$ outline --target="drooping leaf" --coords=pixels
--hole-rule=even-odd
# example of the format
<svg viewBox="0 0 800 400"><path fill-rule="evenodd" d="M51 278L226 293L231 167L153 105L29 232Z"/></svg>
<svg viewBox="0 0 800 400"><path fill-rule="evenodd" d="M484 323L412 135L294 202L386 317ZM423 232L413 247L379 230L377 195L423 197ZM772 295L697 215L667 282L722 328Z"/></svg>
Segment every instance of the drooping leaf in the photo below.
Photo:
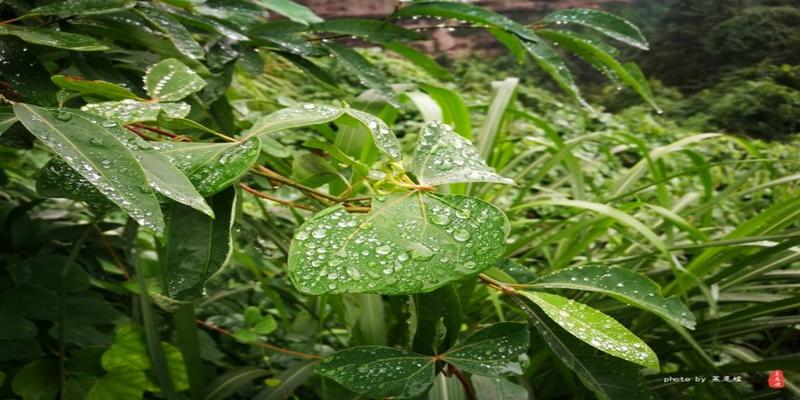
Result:
<svg viewBox="0 0 800 400"><path fill-rule="evenodd" d="M202 297L205 291L205 282L229 260L232 250L232 240L231 236L236 202L236 190L231 186L207 200L214 211L214 219L191 208L175 203L168 205L165 210L167 225L166 238L161 256L162 268L166 275L166 288L168 296L181 301L190 301Z"/></svg>
<svg viewBox="0 0 800 400"><path fill-rule="evenodd" d="M191 110L190 106L184 102L174 103L157 103L137 101L132 99L126 99L119 101L112 101L88 104L83 106L80 110L108 119L112 120L124 125L140 122L156 121L162 113L172 118L182 118L187 116Z"/></svg>
<svg viewBox="0 0 800 400"><path fill-rule="evenodd" d="M244 137L246 139L254 136L258 137L284 130L327 123L336 120L344 114L344 109L332 106L317 104L305 103L299 106L284 108L260 118L247 132Z"/></svg>
<svg viewBox="0 0 800 400"><path fill-rule="evenodd" d="M289 274L294 284L300 291L311 294L334 293L365 293L398 294L428 292L449 282L473 275L492 265L502 253L508 231L508 222L504 214L492 205L477 199L455 195L435 195L414 191L373 198L371 212L363 214L350 214L340 205L331 207L310 217L296 232L291 244L289 258ZM316 251L324 247L325 252Z"/></svg>
<svg viewBox="0 0 800 400"><path fill-rule="evenodd" d="M433 186L445 184L473 182L492 182L506 184L514 184L512 180L499 175L484 162L471 142L454 132L452 126L436 121L432 121L425 124L420 132L418 142L413 154L412 169L420 184Z"/></svg>
<svg viewBox="0 0 800 400"><path fill-rule="evenodd" d="M399 101L396 94L388 83L388 79L381 70L371 63L359 53L355 50L338 43L331 42L324 44L324 48L328 50L341 63L342 67L358 78L359 82L365 86L378 92L387 102L396 107L399 107Z"/></svg>
<svg viewBox="0 0 800 400"><path fill-rule="evenodd" d="M27 15L55 15L62 18L79 15L94 15L118 12L132 8L136 4L136 0L63 0L37 7L28 12Z"/></svg>
<svg viewBox="0 0 800 400"><path fill-rule="evenodd" d="M517 35L524 39L534 41L538 41L539 39L534 31L502 15L489 10L485 8L461 2L433 1L427 1L423 2L416 2L397 11L394 15L399 17L412 16L427 16L444 18L470 22L479 25L504 29Z"/></svg>
<svg viewBox="0 0 800 400"><path fill-rule="evenodd" d="M614 78L628 85L650 104L654 109L659 110L652 96L649 86L638 68L629 64L624 65L619 62L610 54L587 39L566 31L541 30L538 34L557 43L561 46L571 51L585 60L592 65L596 66Z"/></svg>
<svg viewBox="0 0 800 400"><path fill-rule="evenodd" d="M435 361L433 357L387 347L377 346L361 346L343 350L326 357L320 365L314 370L353 391L375 397L412 398L421 394L429 388L433 381Z"/></svg>
<svg viewBox="0 0 800 400"><path fill-rule="evenodd" d="M501 322L477 331L443 354L440 359L456 366L462 370L474 374L489 376L502 376L506 374L522 375L522 369L527 361L527 351L530 339L527 324L514 322Z"/></svg>
<svg viewBox="0 0 800 400"><path fill-rule="evenodd" d="M250 385L253 380L267 376L270 372L264 369L253 367L239 367L229 369L209 383L206 389L206 400L222 400L230 398L236 391L245 386Z"/></svg>
<svg viewBox="0 0 800 400"><path fill-rule="evenodd" d="M446 285L436 290L428 293L414 295L409 306L410 317L409 322L412 340L412 350L424 354L439 354L450 348L458 337L462 323L462 309L459 296L453 285Z"/></svg>
<svg viewBox="0 0 800 400"><path fill-rule="evenodd" d="M456 133L469 140L473 138L470 112L461 96L454 91L447 88L425 84L419 84L421 89L435 100L442 112L442 122L452 126Z"/></svg>
<svg viewBox="0 0 800 400"><path fill-rule="evenodd" d="M426 72L433 77L441 80L448 81L453 79L452 74L438 63L423 52L399 42L391 41L392 42L382 43L382 46L387 49L402 56Z"/></svg>
<svg viewBox="0 0 800 400"><path fill-rule="evenodd" d="M222 190L231 184L248 171L255 162L260 152L261 144L259 138L255 137L240 143L205 143L165 142L153 143L156 148L169 158L169 160L183 172L202 196L210 196Z"/></svg>
<svg viewBox="0 0 800 400"><path fill-rule="evenodd" d="M8 35L15 36L26 42L44 46L53 47L76 51L99 51L108 50L109 48L101 42L89 36L36 27L12 25L0 25L0 36Z"/></svg>
<svg viewBox="0 0 800 400"><path fill-rule="evenodd" d="M654 313L664 319L673 321L693 330L695 323L694 314L675 296L666 299L662 297L659 285L644 275L621 267L605 266L579 266L557 271L534 281L531 287L538 288L564 288L605 293L626 303Z"/></svg>
<svg viewBox="0 0 800 400"><path fill-rule="evenodd" d="M145 78L145 87L148 94L153 99L164 102L181 100L187 96L200 90L206 85L206 82L196 73L190 68L176 59L165 59L155 64L148 69Z"/></svg>
<svg viewBox="0 0 800 400"><path fill-rule="evenodd" d="M157 199L149 186L143 169L132 153L112 135L100 125L79 114L65 110L51 110L17 102L14 107L15 114L28 130L54 151L71 167L92 183L97 189L139 223L153 231L160 236L164 229L163 217Z"/></svg>
<svg viewBox="0 0 800 400"><path fill-rule="evenodd" d="M142 399L147 381L145 374L142 370L128 366L120 366L112 370L95 382L89 391L86 398L88 400L104 400L108 399L129 400L135 400Z"/></svg>
<svg viewBox="0 0 800 400"><path fill-rule="evenodd" d="M323 20L315 14L308 8L291 0L256 0L256 2L265 8L287 17L291 20L305 25L323 22Z"/></svg>
<svg viewBox="0 0 800 400"><path fill-rule="evenodd" d="M170 15L154 7L142 7L137 9L139 15L140 15L165 35L180 53L191 59L200 60L205 57L205 53L201 45L194 40L190 31L178 21ZM148 91L154 99L160 96L153 96L148 81ZM173 100L178 100L183 97L172 99ZM190 82L183 83L188 86ZM170 60L165 60L160 63ZM172 61L178 61L173 59ZM169 99L164 100L169 101Z"/></svg>
<svg viewBox="0 0 800 400"><path fill-rule="evenodd" d="M383 120L370 113L351 108L347 108L346 113L360 122L368 129L371 134L374 144L381 152L387 155L392 159L396 161L400 160L402 156L399 144L394 134Z"/></svg>
<svg viewBox="0 0 800 400"><path fill-rule="evenodd" d="M588 103L584 100L576 83L563 58L551 47L548 44L541 41L536 42L530 41L522 41L525 48L540 68L544 71L566 92L572 96L582 105L588 107Z"/></svg>
<svg viewBox="0 0 800 400"><path fill-rule="evenodd" d="M511 382L504 378L498 377L492 377L477 375L472 375L471 381L475 390L476 400L491 400L495 399L512 400L525 400L529 399L529 395L525 388Z"/></svg>
<svg viewBox="0 0 800 400"><path fill-rule="evenodd" d="M640 399L647 400L653 398L642 374L642 368L635 364L613 357L601 352L579 340L545 316L541 309L537 307L531 307L523 303L523 307L530 317L535 327L554 355L577 375L583 384L601 400L632 399Z"/></svg>
<svg viewBox="0 0 800 400"><path fill-rule="evenodd" d="M638 28L631 22L619 16L599 10L591 9L580 9L574 8L570 9L559 10L544 17L543 21L558 24L566 24L570 23L584 26L599 32L607 36L627 44L647 51L649 46L647 41Z"/></svg>
<svg viewBox="0 0 800 400"><path fill-rule="evenodd" d="M579 339L602 351L614 356L659 371L659 361L652 349L639 338L618 322L602 312L578 302L556 295L539 292L521 291L520 293L540 307L552 320Z"/></svg>
<svg viewBox="0 0 800 400"><path fill-rule="evenodd" d="M119 100L128 99L141 100L138 96L126 88L112 83L100 80L89 80L78 77L59 75L55 75L51 77L51 81L63 89L78 92L83 94L94 95L113 100Z"/></svg>
<svg viewBox="0 0 800 400"><path fill-rule="evenodd" d="M248 32L250 32L266 21L270 15L264 8L253 3L234 0L216 0L214 1L208 1L193 7L193 10L199 14L214 18L221 21L225 21L234 26L245 27Z"/></svg>
<svg viewBox="0 0 800 400"><path fill-rule="evenodd" d="M65 198L85 202L97 208L111 207L113 203L95 187L92 183L71 167L61 158L55 157L49 161L40 171L36 179L36 186L37 194L42 197L57 198Z"/></svg>
<svg viewBox="0 0 800 400"><path fill-rule="evenodd" d="M417 40L424 39L425 36L411 30L398 26L398 25L371 19L351 18L340 18L323 21L325 22L313 25L314 30L334 33L360 37L375 43L387 42L397 40Z"/></svg>

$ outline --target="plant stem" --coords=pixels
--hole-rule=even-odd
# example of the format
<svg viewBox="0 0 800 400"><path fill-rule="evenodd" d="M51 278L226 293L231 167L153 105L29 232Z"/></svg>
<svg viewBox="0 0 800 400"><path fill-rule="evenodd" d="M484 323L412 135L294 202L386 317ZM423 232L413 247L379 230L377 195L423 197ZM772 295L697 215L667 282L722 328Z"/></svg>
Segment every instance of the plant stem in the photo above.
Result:
<svg viewBox="0 0 800 400"><path fill-rule="evenodd" d="M194 304L188 304L178 309L173 315L173 320L175 325L177 344L182 354L188 377L190 388L190 396L192 400L202 400L205 392L205 383L201 358L200 357L200 351L197 326L194 322Z"/></svg>
<svg viewBox="0 0 800 400"><path fill-rule="evenodd" d="M239 183L239 186L249 193L253 194L258 197L262 198L281 204L296 208L312 211L316 211L316 208L309 206L297 203L287 200L276 198L254 189L251 187L243 183Z"/></svg>

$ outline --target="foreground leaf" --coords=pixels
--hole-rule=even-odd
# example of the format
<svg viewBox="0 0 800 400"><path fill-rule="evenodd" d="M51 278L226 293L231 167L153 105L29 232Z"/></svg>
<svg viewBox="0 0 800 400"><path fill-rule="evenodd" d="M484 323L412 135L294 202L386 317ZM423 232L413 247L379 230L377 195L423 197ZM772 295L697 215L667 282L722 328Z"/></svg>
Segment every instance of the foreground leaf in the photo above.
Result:
<svg viewBox="0 0 800 400"><path fill-rule="evenodd" d="M94 95L113 100L134 99L140 100L138 96L126 88L112 83L100 80L87 80L82 78L69 76L57 75L51 76L51 81L63 89L78 92L84 94Z"/></svg>
<svg viewBox="0 0 800 400"><path fill-rule="evenodd" d="M138 101L131 99L127 99L119 101L112 101L88 104L83 106L80 110L100 116L104 118L116 121L124 125L140 122L156 121L162 113L172 118L182 118L188 115L191 110L190 106L185 103L155 103Z"/></svg>
<svg viewBox="0 0 800 400"><path fill-rule="evenodd" d="M102 127L81 115L64 110L60 111L41 108L27 104L17 103L14 107L15 114L28 130L60 156L67 164L95 186L102 194L117 205L140 224L150 229L160 236L164 229L163 217L157 199L149 186L143 169L132 153L112 135Z"/></svg>
<svg viewBox="0 0 800 400"><path fill-rule="evenodd" d="M230 185L249 170L255 162L260 152L261 141L256 137L241 143L206 143L164 142L154 143L155 148L167 156L169 160L185 174L202 196L210 196L222 190Z"/></svg>
<svg viewBox="0 0 800 400"><path fill-rule="evenodd" d="M471 276L492 265L502 254L508 232L508 222L504 214L492 205L478 199L455 195L435 195L414 191L373 198L371 212L364 214L350 214L340 205L331 207L310 217L296 232L291 244L289 258L289 274L294 284L300 291L310 294L337 293L367 293L398 294L428 292L449 282Z"/></svg>
<svg viewBox="0 0 800 400"><path fill-rule="evenodd" d="M598 10L588 9L564 9L549 14L542 19L546 22L553 22L557 24L573 23L584 26L627 44L644 50L648 50L649 46L647 41L638 28L631 22L623 18L613 14Z"/></svg>
<svg viewBox="0 0 800 400"><path fill-rule="evenodd" d="M232 252L232 240L231 236L236 202L236 189L229 187L207 200L214 211L214 219L191 208L175 203L168 205L165 210L165 216L167 223L166 239L161 256L162 263L166 276L166 287L168 296L181 301L190 301L202 297L205 292L205 282L228 261Z"/></svg>
<svg viewBox="0 0 800 400"><path fill-rule="evenodd" d="M441 359L458 367L462 370L470 373L489 376L502 376L508 374L522 375L522 366L527 362L527 351L529 344L529 336L528 325L524 323L508 322L501 322L480 330L467 337L465 340L442 355Z"/></svg>
<svg viewBox="0 0 800 400"><path fill-rule="evenodd" d="M433 186L445 184L473 182L491 182L507 184L513 184L512 180L498 175L480 156L471 142L454 132L452 127L437 121L431 121L424 125L420 132L418 142L413 154L412 169L420 184Z"/></svg>
<svg viewBox="0 0 800 400"><path fill-rule="evenodd" d="M15 36L26 42L39 45L59 48L76 51L101 51L110 49L106 45L89 36L63 32L51 29L24 26L10 25L0 25L0 36L7 35Z"/></svg>
<svg viewBox="0 0 800 400"><path fill-rule="evenodd" d="M666 299L661 296L661 289L659 285L644 275L621 267L603 266L579 266L558 271L545 276L532 283L530 287L535 288L563 288L606 293L626 303L654 313L664 319L676 322L690 329L694 329L695 323L694 314L675 296Z"/></svg>
<svg viewBox="0 0 800 400"><path fill-rule="evenodd" d="M343 350L326 357L322 363L316 367L316 372L321 374L358 393L367 394L371 397L383 397L412 398L425 392L431 386L434 375L435 358L406 351L380 346L363 346Z"/></svg>
<svg viewBox="0 0 800 400"><path fill-rule="evenodd" d="M136 4L136 0L62 0L34 8L26 15L55 15L62 18L79 15L94 15L118 12L132 8Z"/></svg>
<svg viewBox="0 0 800 400"><path fill-rule="evenodd" d="M155 64L148 69L145 78L145 87L148 94L153 99L164 102L181 100L189 95L202 89L207 83L190 68L176 59L165 59Z"/></svg>
<svg viewBox="0 0 800 400"><path fill-rule="evenodd" d="M548 293L521 291L519 293L535 303L555 322L576 337L598 349L614 356L655 370L659 370L658 358L651 348L617 321L605 314L593 308L566 298Z"/></svg>

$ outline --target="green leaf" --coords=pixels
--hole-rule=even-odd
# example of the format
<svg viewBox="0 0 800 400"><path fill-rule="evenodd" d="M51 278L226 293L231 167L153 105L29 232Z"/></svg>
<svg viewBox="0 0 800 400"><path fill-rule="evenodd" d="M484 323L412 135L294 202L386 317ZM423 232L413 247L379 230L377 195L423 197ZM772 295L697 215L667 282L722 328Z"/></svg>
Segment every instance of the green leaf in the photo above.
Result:
<svg viewBox="0 0 800 400"><path fill-rule="evenodd" d="M110 49L106 45L89 36L58 31L53 29L34 27L11 25L0 25L0 36L8 35L15 36L26 42L34 44L76 51L101 51Z"/></svg>
<svg viewBox="0 0 800 400"><path fill-rule="evenodd" d="M265 8L287 17L291 20L305 25L323 22L323 20L315 14L310 9L291 0L256 0L257 3Z"/></svg>
<svg viewBox="0 0 800 400"><path fill-rule="evenodd" d="M337 107L319 104L305 103L299 106L284 108L258 119L251 129L248 130L244 137L246 139L255 136L262 136L284 130L327 123L336 120L344 114L344 109Z"/></svg>
<svg viewBox="0 0 800 400"><path fill-rule="evenodd" d="M462 309L460 299L454 285L447 285L429 293L414 295L409 306L409 322L412 340L412 349L423 354L439 354L450 348L458 337L462 323Z"/></svg>
<svg viewBox="0 0 800 400"><path fill-rule="evenodd" d="M628 64L624 65L619 62L610 54L589 40L569 32L563 31L542 30L538 33L543 37L553 41L563 47L571 51L582 58L588 63L597 67L604 71L612 77L628 85L650 104L654 109L659 110L658 106L656 105L649 87L640 70L634 64Z"/></svg>
<svg viewBox="0 0 800 400"><path fill-rule="evenodd" d="M51 76L51 81L63 89L78 92L82 94L94 95L113 100L131 99L142 100L127 88L112 83L100 80L89 80L78 77L58 75Z"/></svg>
<svg viewBox="0 0 800 400"><path fill-rule="evenodd" d="M484 25L503 29L513 33L524 39L534 41L540 40L532 30L502 15L481 7L460 2L432 1L426 2L416 2L406 7L402 8L395 13L396 17L415 16L427 16L447 18L470 22L480 25Z"/></svg>
<svg viewBox="0 0 800 400"><path fill-rule="evenodd" d="M10 128L14 124L19 121L18 120L12 109L9 107L2 107L0 110L0 135Z"/></svg>
<svg viewBox="0 0 800 400"><path fill-rule="evenodd" d="M94 15L111 13L123 11L132 8L136 4L136 0L62 0L31 9L26 15L55 15L62 18L79 15Z"/></svg>
<svg viewBox="0 0 800 400"><path fill-rule="evenodd" d="M521 375L523 366L528 360L526 353L529 345L529 332L527 323L509 322L501 322L477 331L469 336L460 343L439 357L443 360L454 365L464 371L474 374L490 376L501 376L507 374L514 374Z"/></svg>
<svg viewBox="0 0 800 400"><path fill-rule="evenodd" d="M189 95L198 91L205 87L206 83L201 77L186 65L175 59L165 59L155 64L148 69L145 78L145 87L148 94L153 99L164 102L181 100Z"/></svg>
<svg viewBox="0 0 800 400"><path fill-rule="evenodd" d="M229 369L212 381L206 388L206 400L222 400L230 398L236 391L245 386L250 385L253 380L267 376L270 372L264 369L253 367L238 367Z"/></svg>
<svg viewBox="0 0 800 400"><path fill-rule="evenodd" d="M690 329L694 329L695 319L690 310L675 296L666 299L662 297L659 285L644 275L621 267L605 266L579 266L558 271L545 276L533 282L530 288L563 288L605 293L625 303L654 313L664 319L676 322Z"/></svg>
<svg viewBox="0 0 800 400"><path fill-rule="evenodd" d="M215 215L214 219L191 208L174 202L165 208L165 216L167 223L166 239L161 256L162 263L166 276L166 288L168 296L181 301L191 301L202 297L205 292L205 283L213 274L227 263L232 252L232 240L231 236L236 204L236 190L231 186L223 191L208 199Z"/></svg>
<svg viewBox="0 0 800 400"><path fill-rule="evenodd" d="M190 106L184 102L176 103L155 103L138 101L131 99L126 99L119 101L112 101L88 104L83 106L80 110L108 119L116 121L124 125L140 122L156 121L162 113L172 118L182 118L188 115L191 110Z"/></svg>
<svg viewBox="0 0 800 400"><path fill-rule="evenodd" d="M24 400L49 400L57 397L58 391L58 366L55 361L48 359L39 359L31 362L22 367L16 374L11 384L12 390Z"/></svg>
<svg viewBox="0 0 800 400"><path fill-rule="evenodd" d="M511 400L529 400L529 395L525 388L511 382L504 378L496 377L490 377L478 375L472 375L471 381L475 390L476 400L492 400L496 399Z"/></svg>
<svg viewBox="0 0 800 400"><path fill-rule="evenodd" d="M148 355L143 332L140 327L131 325L125 325L118 328L115 337L113 344L104 352L101 358L102 367L107 371L111 371L115 369L129 367L141 370L147 370L151 368L151 362Z"/></svg>
<svg viewBox="0 0 800 400"><path fill-rule="evenodd" d="M397 40L418 40L425 39L425 36L397 25L376 20L356 18L341 18L324 21L313 26L314 30L361 37L372 42L377 43L387 42Z"/></svg>
<svg viewBox="0 0 800 400"><path fill-rule="evenodd" d="M454 132L452 127L437 121L432 121L425 124L420 131L419 138L413 156L412 169L420 184L432 186L455 183L478 182L490 182L506 184L514 184L512 180L499 175L484 162L471 142Z"/></svg>
<svg viewBox="0 0 800 400"><path fill-rule="evenodd" d="M509 228L505 215L491 204L477 199L455 195L436 195L415 191L373 198L371 212L363 214L349 214L340 204L313 215L297 230L290 246L289 259L289 274L294 284L300 291L310 294L337 293L363 293L398 294L428 292L449 282L473 275L493 265L503 252Z"/></svg>
<svg viewBox="0 0 800 400"><path fill-rule="evenodd" d="M333 167L329 161L324 158L309 152L302 152L294 155L292 163L292 173L291 178L301 184L315 188L321 186L338 178L339 176L337 169Z"/></svg>
<svg viewBox="0 0 800 400"><path fill-rule="evenodd" d="M366 394L372 397L412 398L423 393L431 386L434 376L435 358L428 356L424 356L416 353L380 346L361 346L343 350L326 357L320 365L315 368L316 372L331 379L357 393Z"/></svg>
<svg viewBox="0 0 800 400"><path fill-rule="evenodd" d="M551 76L562 89L573 97L584 107L589 107L588 103L583 98L578 87L573 78L563 58L551 47L547 44L541 41L523 41L523 45L528 52L541 69Z"/></svg>
<svg viewBox="0 0 800 400"><path fill-rule="evenodd" d="M240 143L198 143L176 142L161 142L153 144L156 148L168 157L170 161L184 173L202 196L210 196L228 187L249 170L256 161L259 154L261 145L260 140L256 137Z"/></svg>
<svg viewBox="0 0 800 400"><path fill-rule="evenodd" d="M164 230L164 223L159 204L147 181L145 173L133 154L102 126L77 113L66 110L51 110L17 102L14 107L15 114L28 130L54 151L71 167L92 183L97 189L139 223L153 231L160 236Z"/></svg>
<svg viewBox="0 0 800 400"><path fill-rule="evenodd" d="M519 293L535 303L555 322L579 339L602 351L614 356L659 371L659 361L652 349L640 339L617 321L605 314L593 308L566 298L548 293L521 291Z"/></svg>
<svg viewBox="0 0 800 400"><path fill-rule="evenodd" d="M257 334L264 335L268 334L276 330L278 326L275 319L272 315L268 315L256 323L253 327L254 330Z"/></svg>
<svg viewBox="0 0 800 400"><path fill-rule="evenodd" d="M544 17L543 21L548 22L552 22L558 25L572 23L584 26L599 32L607 36L627 44L644 50L648 50L649 46L647 41L638 28L628 20L613 14L598 10L590 9L578 9L574 8L556 11Z"/></svg>
<svg viewBox="0 0 800 400"><path fill-rule="evenodd" d="M382 43L382 46L387 49L404 57L436 79L447 81L452 80L453 78L452 74L438 63L423 52L399 42L392 41L387 43Z"/></svg>
<svg viewBox="0 0 800 400"><path fill-rule="evenodd" d="M399 144L394 134L383 120L369 113L351 108L347 108L346 113L360 122L370 131L375 146L382 152L387 155L392 159L399 162L402 156Z"/></svg>
<svg viewBox="0 0 800 400"><path fill-rule="evenodd" d="M392 106L399 107L399 101L396 94L388 83L388 79L381 70L371 63L354 49L335 42L329 42L322 46L338 59L342 67L358 78L359 82L365 86L376 91Z"/></svg>
<svg viewBox="0 0 800 400"><path fill-rule="evenodd" d="M442 122L452 126L458 134L467 139L472 140L473 136L472 133L471 116L469 111L461 96L455 91L442 87L425 84L419 84L420 88L435 100L442 112Z"/></svg>
<svg viewBox="0 0 800 400"><path fill-rule="evenodd" d="M204 58L205 53L201 45L194 40L191 33L187 28L174 18L168 14L154 7L141 7L136 10L138 13L166 36L179 52L191 59L200 60ZM157 65L167 62L175 62L187 69L189 69L175 59L169 59L161 62ZM152 94L150 83L146 78L148 86L148 91L154 99L159 97ZM171 87L174 91L178 86L172 82ZM170 100L178 100L186 96L184 96ZM183 84L188 85L191 83L187 82ZM179 76L174 79L181 79ZM163 79L160 77L155 80ZM169 91L169 88L163 89ZM169 101L170 99L163 99Z"/></svg>
<svg viewBox="0 0 800 400"><path fill-rule="evenodd" d="M89 391L87 396L87 400L105 400L109 399L122 400L138 400L143 398L144 393L144 389L147 383L147 379L143 371L134 367L124 366L120 366L112 370L95 382Z"/></svg>

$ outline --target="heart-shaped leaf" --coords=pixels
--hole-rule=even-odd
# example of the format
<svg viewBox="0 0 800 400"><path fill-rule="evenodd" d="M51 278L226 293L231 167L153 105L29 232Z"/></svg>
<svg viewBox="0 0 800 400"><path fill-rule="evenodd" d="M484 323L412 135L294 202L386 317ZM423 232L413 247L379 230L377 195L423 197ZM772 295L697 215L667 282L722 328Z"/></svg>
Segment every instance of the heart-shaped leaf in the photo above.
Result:
<svg viewBox="0 0 800 400"><path fill-rule="evenodd" d="M460 368L460 369L470 373L489 376L502 376L508 374L522 375L522 368L527 361L527 350L529 346L529 333L527 324L514 322L501 322L477 331L452 348L442 355L441 359Z"/></svg>
<svg viewBox="0 0 800 400"><path fill-rule="evenodd" d="M613 14L598 10L590 9L573 9L560 10L549 14L542 21L560 24L571 23L584 26L599 32L607 36L627 44L644 50L648 50L649 46L646 39L635 25L629 21L623 18Z"/></svg>
<svg viewBox="0 0 800 400"><path fill-rule="evenodd" d="M153 99L164 102L181 100L189 95L202 89L207 84L201 77L190 68L176 59L165 59L155 64L149 68L145 76L145 87L148 94Z"/></svg>
<svg viewBox="0 0 800 400"><path fill-rule="evenodd" d="M676 322L690 329L694 329L695 323L694 314L675 296L666 299L661 296L661 289L658 284L642 274L621 267L607 266L579 266L558 271L545 276L532 283L530 287L535 288L563 288L606 293L626 303L654 313L664 319Z"/></svg>
<svg viewBox="0 0 800 400"><path fill-rule="evenodd" d="M214 211L214 219L191 208L175 203L171 204L165 208L165 216L167 223L166 240L160 257L166 276L166 287L168 296L181 301L190 301L202 297L205 291L205 282L229 260L232 250L232 240L231 236L236 204L236 189L230 187L207 200Z"/></svg>
<svg viewBox="0 0 800 400"><path fill-rule="evenodd" d="M187 104L182 102L176 103L157 103L137 101L132 99L125 99L120 101L112 101L88 104L83 106L81 110L109 119L116 121L124 125L139 122L154 121L158 120L159 116L163 113L172 118L182 118L188 115L192 108Z"/></svg>
<svg viewBox="0 0 800 400"><path fill-rule="evenodd" d="M14 106L15 114L30 132L48 146L69 165L103 194L139 223L160 235L165 228L159 204L147 181L145 173L134 155L110 133L102 126L80 114L66 110L51 110L17 102Z"/></svg>
<svg viewBox="0 0 800 400"><path fill-rule="evenodd" d="M89 36L58 31L58 30L35 27L11 25L0 25L0 36L7 35L15 36L26 42L34 44L77 51L101 51L110 49L106 45Z"/></svg>
<svg viewBox="0 0 800 400"><path fill-rule="evenodd" d="M361 214L349 213L340 205L328 208L308 219L296 232L289 251L289 274L297 289L310 294L337 293L364 293L399 294L428 292L449 282L471 276L492 265L502 254L509 229L508 220L502 212L492 205L479 199L456 195L437 195L416 191L411 191L373 198L371 212Z"/></svg>
<svg viewBox="0 0 800 400"><path fill-rule="evenodd" d="M154 143L155 148L161 152L176 166L185 174L202 196L210 196L220 191L230 185L249 170L255 162L260 152L261 143L259 138L255 137L244 142L238 143L206 143L164 142Z"/></svg>
<svg viewBox="0 0 800 400"><path fill-rule="evenodd" d="M99 96L105 98L114 100L133 99L139 99L139 97L128 89L124 87L108 82L100 80L88 80L77 77L58 75L51 76L51 81L63 89L78 92L84 94Z"/></svg>
<svg viewBox="0 0 800 400"><path fill-rule="evenodd" d="M117 12L132 8L136 4L136 0L63 0L34 8L26 15L55 15L63 18L78 15L96 15Z"/></svg>
<svg viewBox="0 0 800 400"><path fill-rule="evenodd" d="M379 398L383 397L410 398L417 396L425 392L431 386L434 376L435 368L435 361L433 357L382 346L362 346L343 350L326 357L322 363L316 367L315 371L335 381L353 391L359 393L367 394L371 397Z"/></svg>
<svg viewBox="0 0 800 400"><path fill-rule="evenodd" d="M611 355L659 371L659 361L653 350L639 338L614 319L596 309L560 296L548 293L521 291L519 293L535 303L555 322L576 337L596 348Z"/></svg>
<svg viewBox="0 0 800 400"><path fill-rule="evenodd" d="M420 132L416 148L413 155L412 168L420 184L433 186L445 184L471 182L491 182L507 184L513 184L512 180L499 175L484 162L471 142L454 132L452 126L436 121L430 121L424 125Z"/></svg>

